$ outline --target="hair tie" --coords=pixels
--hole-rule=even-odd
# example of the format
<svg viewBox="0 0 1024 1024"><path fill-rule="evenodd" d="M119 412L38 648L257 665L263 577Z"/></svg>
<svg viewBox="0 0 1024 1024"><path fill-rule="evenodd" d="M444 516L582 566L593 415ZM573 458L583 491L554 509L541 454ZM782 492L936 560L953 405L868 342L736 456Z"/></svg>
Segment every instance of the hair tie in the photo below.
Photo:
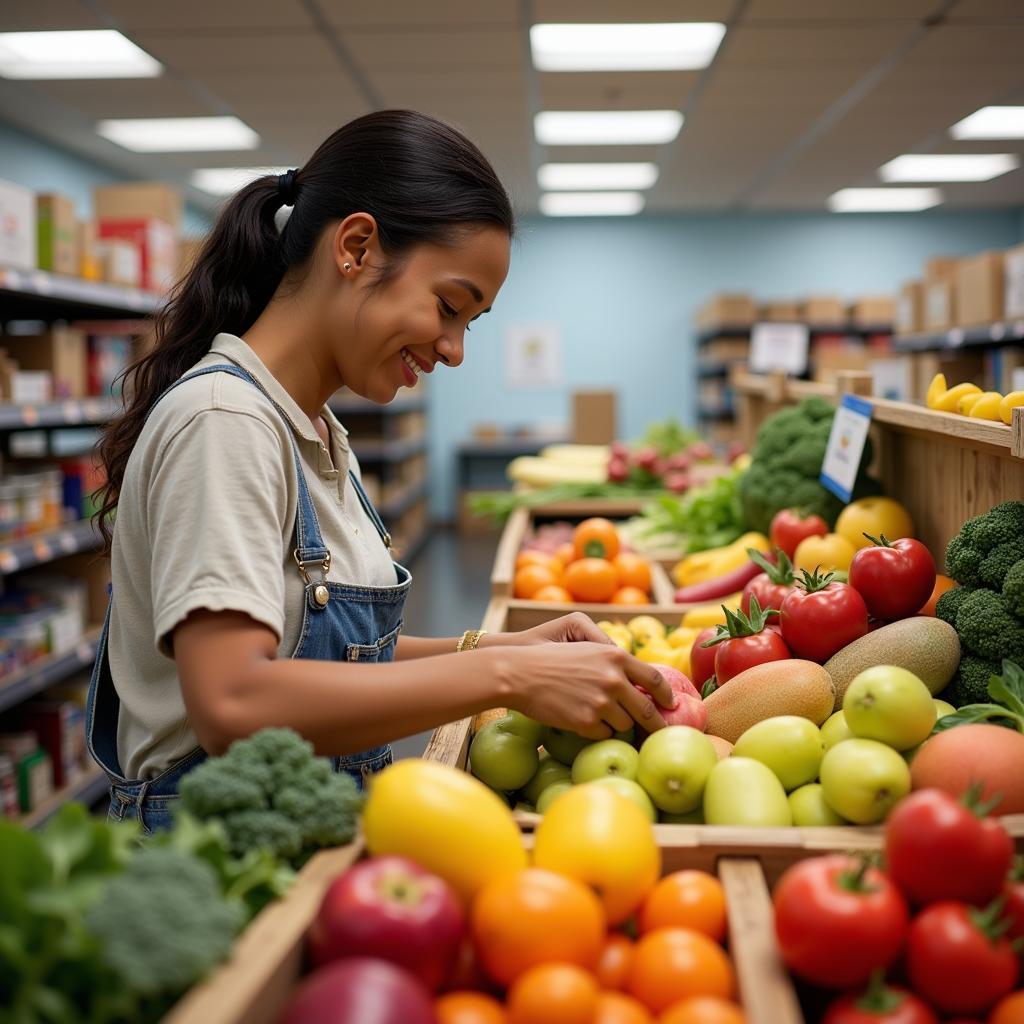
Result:
<svg viewBox="0 0 1024 1024"><path fill-rule="evenodd" d="M292 169L278 176L278 193L284 206L294 206L297 198L297 191L298 189L297 180L298 169Z"/></svg>

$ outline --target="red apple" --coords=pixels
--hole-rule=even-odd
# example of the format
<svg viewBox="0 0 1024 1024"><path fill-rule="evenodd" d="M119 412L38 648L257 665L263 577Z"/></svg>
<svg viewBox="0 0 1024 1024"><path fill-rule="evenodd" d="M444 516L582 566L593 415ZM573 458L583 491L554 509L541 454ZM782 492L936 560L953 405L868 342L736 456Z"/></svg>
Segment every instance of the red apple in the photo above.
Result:
<svg viewBox="0 0 1024 1024"><path fill-rule="evenodd" d="M278 1024L437 1024L432 997L425 987L410 974L388 962L366 957L356 957L325 966L315 971L297 987Z"/></svg>
<svg viewBox="0 0 1024 1024"><path fill-rule="evenodd" d="M706 708L699 692L690 680L681 672L673 667L661 664L651 666L658 670L668 683L676 699L676 707L669 709L656 704L658 711L667 725L688 725L702 732L706 730L708 717ZM637 687L646 693L643 687Z"/></svg>
<svg viewBox="0 0 1024 1024"><path fill-rule="evenodd" d="M309 933L309 952L315 966L355 956L378 957L407 969L431 991L436 991L448 976L456 958L464 930L464 914L459 901L446 882L405 857L385 855L359 862L334 881L327 891Z"/></svg>
<svg viewBox="0 0 1024 1024"><path fill-rule="evenodd" d="M668 470L689 470L692 463L692 459L690 455L685 452L677 452L668 458L667 463Z"/></svg>

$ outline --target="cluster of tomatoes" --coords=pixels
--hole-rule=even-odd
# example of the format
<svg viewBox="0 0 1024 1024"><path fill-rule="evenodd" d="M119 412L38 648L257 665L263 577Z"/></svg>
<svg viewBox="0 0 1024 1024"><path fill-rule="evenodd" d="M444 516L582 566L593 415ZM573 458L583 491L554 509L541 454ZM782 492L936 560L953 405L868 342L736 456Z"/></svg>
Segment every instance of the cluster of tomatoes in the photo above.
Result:
<svg viewBox="0 0 1024 1024"><path fill-rule="evenodd" d="M1019 952L1024 930L1024 886L1012 869L1013 844L1003 825L972 803L971 795L961 801L942 791L925 788L902 800L886 822L884 871L864 859L838 854L801 861L782 875L774 893L777 938L784 962L802 979L824 989L846 991L825 1010L823 1024L937 1024L941 1013L961 1024L1021 1024L1024 1020L1024 991L1014 992L1020 973ZM891 987L883 981L887 974L897 981Z"/></svg>
<svg viewBox="0 0 1024 1024"><path fill-rule="evenodd" d="M523 550L517 556L513 589L514 597L530 600L557 603L605 603L630 606L651 604L651 568L648 562L634 553L623 550L614 524L605 518L591 518L580 523L572 532L571 538L550 552L535 549Z"/></svg>

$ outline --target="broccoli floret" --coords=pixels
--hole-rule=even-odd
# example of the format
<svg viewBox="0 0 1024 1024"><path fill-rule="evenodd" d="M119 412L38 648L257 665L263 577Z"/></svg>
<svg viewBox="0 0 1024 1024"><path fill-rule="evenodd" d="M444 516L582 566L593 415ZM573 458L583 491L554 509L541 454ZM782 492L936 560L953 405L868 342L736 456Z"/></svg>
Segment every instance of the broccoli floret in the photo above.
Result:
<svg viewBox="0 0 1024 1024"><path fill-rule="evenodd" d="M1019 617L1024 617L1024 557L1011 567L1005 577L1002 592L1004 601L1011 612Z"/></svg>
<svg viewBox="0 0 1024 1024"><path fill-rule="evenodd" d="M105 963L120 976L123 986L143 1001L176 998L228 955L234 938L245 918L240 907L224 901L213 867L187 854L165 848L148 848L138 852L121 875L113 877L86 916L86 930L99 942Z"/></svg>
<svg viewBox="0 0 1024 1024"><path fill-rule="evenodd" d="M234 742L224 756L210 759L184 777L180 786L182 810L201 820L212 818L222 822L232 853L239 856L254 848L263 848L297 868L319 847L347 844L353 836L362 798L354 781L346 774L333 772L328 760L314 756L312 745L289 729L265 729L249 738Z"/></svg>
<svg viewBox="0 0 1024 1024"><path fill-rule="evenodd" d="M978 573L981 583L986 587L997 590L1003 587L1009 570L1024 558L1024 534L1012 540L1001 543L990 549L981 562Z"/></svg>
<svg viewBox="0 0 1024 1024"><path fill-rule="evenodd" d="M963 645L967 650L981 658L1001 663L1003 658L1017 658L1024 654L1024 625L1011 613L1000 595L990 590L980 589L969 594L960 605L956 617L955 627Z"/></svg>
<svg viewBox="0 0 1024 1024"><path fill-rule="evenodd" d="M989 679L993 675L999 675L1001 671L1000 664L967 653L962 659L957 673L945 692L945 698L956 707L961 707L967 704L992 703L988 692Z"/></svg>
<svg viewBox="0 0 1024 1024"><path fill-rule="evenodd" d="M1014 563L1024 557L1024 502L1004 502L989 511L964 523L958 534L951 539L946 549L946 573L960 583L975 586L981 585L996 589L1001 589L1006 574Z"/></svg>
<svg viewBox="0 0 1024 1024"><path fill-rule="evenodd" d="M961 605L968 596L973 593L975 588L962 586L952 588L941 595L937 601L935 611L936 617L955 627L957 614Z"/></svg>

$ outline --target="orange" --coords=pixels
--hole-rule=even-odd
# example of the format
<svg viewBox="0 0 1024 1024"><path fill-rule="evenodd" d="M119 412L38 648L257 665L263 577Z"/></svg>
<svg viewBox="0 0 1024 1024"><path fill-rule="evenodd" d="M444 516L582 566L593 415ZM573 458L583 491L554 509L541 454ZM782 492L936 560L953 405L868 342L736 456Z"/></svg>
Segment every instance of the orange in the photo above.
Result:
<svg viewBox="0 0 1024 1024"><path fill-rule="evenodd" d="M488 974L501 985L507 985L530 967L555 961L577 965L591 971L598 963L607 927L602 906L594 892L580 881L541 868L534 868L495 877L479 893L472 908L471 928L479 958Z"/></svg>
<svg viewBox="0 0 1024 1024"><path fill-rule="evenodd" d="M606 937L595 973L601 988L608 990L621 990L625 988L633 953L633 943L625 934L613 932Z"/></svg>
<svg viewBox="0 0 1024 1024"><path fill-rule="evenodd" d="M555 564L557 560L554 556L538 550L522 550L517 556L515 562L515 569L517 570L528 565L539 565L550 569L556 573L561 570Z"/></svg>
<svg viewBox="0 0 1024 1024"><path fill-rule="evenodd" d="M746 1018L742 1010L735 1003L712 996L699 996L683 1000L673 1005L658 1018L658 1024L746 1024Z"/></svg>
<svg viewBox="0 0 1024 1024"><path fill-rule="evenodd" d="M614 559L619 552L620 542L613 523L603 518L592 518L579 523L574 532L573 541L577 559L594 558L609 560Z"/></svg>
<svg viewBox="0 0 1024 1024"><path fill-rule="evenodd" d="M542 587L532 595L531 600L542 602L559 603L573 603L572 595L562 586L555 584L549 584Z"/></svg>
<svg viewBox="0 0 1024 1024"><path fill-rule="evenodd" d="M478 992L466 991L457 991L440 996L435 1002L434 1007L437 1024L506 1024L507 1018L505 1011L501 1004L490 996Z"/></svg>
<svg viewBox="0 0 1024 1024"><path fill-rule="evenodd" d="M672 873L660 880L647 897L640 911L639 920L640 933L645 934L661 927L683 927L695 929L720 943L726 936L726 906L724 890L717 878L705 872L696 870L684 870Z"/></svg>
<svg viewBox="0 0 1024 1024"><path fill-rule="evenodd" d="M619 577L621 587L633 586L646 593L650 592L651 586L651 569L649 563L641 557L632 552L621 552L612 560Z"/></svg>
<svg viewBox="0 0 1024 1024"><path fill-rule="evenodd" d="M636 946L628 980L628 991L656 1014L689 996L707 995L728 999L732 997L735 987L733 970L724 950L706 936L689 928L661 928L642 937Z"/></svg>
<svg viewBox="0 0 1024 1024"><path fill-rule="evenodd" d="M996 1005L988 1019L988 1024L1024 1024L1024 990L1013 993L1007 996Z"/></svg>
<svg viewBox="0 0 1024 1024"><path fill-rule="evenodd" d="M593 1024L598 998L597 985L592 975L578 966L561 963L540 964L525 972L510 988L507 1003L509 1024Z"/></svg>
<svg viewBox="0 0 1024 1024"><path fill-rule="evenodd" d="M933 591L927 602L918 613L920 615L935 616L935 610L937 601L944 593L957 585L955 581L949 577L938 573Z"/></svg>
<svg viewBox="0 0 1024 1024"><path fill-rule="evenodd" d="M592 1024L653 1024L653 1020L643 1004L629 996L618 992L601 992L598 997L596 1012L592 1020Z"/></svg>
<svg viewBox="0 0 1024 1024"><path fill-rule="evenodd" d="M648 595L645 591L633 586L626 586L620 588L612 595L610 603L617 605L628 605L633 606L650 604L650 600Z"/></svg>
<svg viewBox="0 0 1024 1024"><path fill-rule="evenodd" d="M609 601L618 588L618 578L614 568L610 562L604 559L589 557L584 557L570 564L565 570L563 584L578 602L604 603Z"/></svg>
<svg viewBox="0 0 1024 1024"><path fill-rule="evenodd" d="M571 541L559 545L555 552L555 557L559 560L563 567L568 566L572 561L576 560L575 546Z"/></svg>
<svg viewBox="0 0 1024 1024"><path fill-rule="evenodd" d="M514 578L514 595L518 598L530 599L542 587L559 584L559 579L555 572L548 566L533 564L528 564L516 570Z"/></svg>

